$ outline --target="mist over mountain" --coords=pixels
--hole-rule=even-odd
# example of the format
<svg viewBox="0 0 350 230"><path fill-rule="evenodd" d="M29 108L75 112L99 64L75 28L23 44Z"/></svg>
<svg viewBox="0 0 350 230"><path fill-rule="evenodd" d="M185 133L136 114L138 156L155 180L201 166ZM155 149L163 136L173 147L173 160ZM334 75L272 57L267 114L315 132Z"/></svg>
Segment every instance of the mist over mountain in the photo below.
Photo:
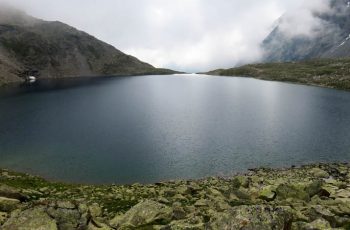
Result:
<svg viewBox="0 0 350 230"><path fill-rule="evenodd" d="M318 58L329 58L350 57L350 1L346 0L332 0L330 1L318 1L317 4L313 1L308 5L303 5L303 8L298 8L292 11L287 12L277 21L276 26L266 39L263 42L262 47L264 52L263 59L264 62L275 62L304 60Z"/></svg>
<svg viewBox="0 0 350 230"><path fill-rule="evenodd" d="M23 81L23 78L29 73L34 72L40 78L50 78L105 75L134 75L166 73L172 73L172 71L156 68L151 65L141 61L134 57L126 54L86 33L58 21L46 21L38 19L28 15L21 11L5 6L0 6L0 84Z"/></svg>

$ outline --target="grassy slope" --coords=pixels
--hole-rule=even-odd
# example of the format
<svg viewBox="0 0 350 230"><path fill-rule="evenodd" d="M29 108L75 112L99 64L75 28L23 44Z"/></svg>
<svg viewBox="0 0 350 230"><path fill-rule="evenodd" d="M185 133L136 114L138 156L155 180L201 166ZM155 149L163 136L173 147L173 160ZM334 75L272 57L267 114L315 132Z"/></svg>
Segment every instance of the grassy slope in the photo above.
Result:
<svg viewBox="0 0 350 230"><path fill-rule="evenodd" d="M208 72L209 75L230 76L242 76L253 77L258 79L289 82L311 85L340 89L345 90L350 90L350 58L345 59L322 59L299 62L252 64L230 69L220 69Z"/></svg>

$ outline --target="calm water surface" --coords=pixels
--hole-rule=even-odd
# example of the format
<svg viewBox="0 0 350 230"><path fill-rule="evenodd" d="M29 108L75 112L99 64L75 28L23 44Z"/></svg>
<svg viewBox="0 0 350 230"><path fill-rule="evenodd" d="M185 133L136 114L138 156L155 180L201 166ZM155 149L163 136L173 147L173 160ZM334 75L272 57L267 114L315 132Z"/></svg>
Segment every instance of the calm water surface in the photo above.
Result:
<svg viewBox="0 0 350 230"><path fill-rule="evenodd" d="M178 178L197 178L216 175L226 175L255 167L280 167L317 162L350 161L350 92L243 78L215 77L196 75L175 75L166 76L122 77L80 82L63 80L59 83L40 82L31 86L7 90L3 88L0 98L0 166L16 170L33 173L60 181L91 183L129 183L138 182L145 183Z"/></svg>

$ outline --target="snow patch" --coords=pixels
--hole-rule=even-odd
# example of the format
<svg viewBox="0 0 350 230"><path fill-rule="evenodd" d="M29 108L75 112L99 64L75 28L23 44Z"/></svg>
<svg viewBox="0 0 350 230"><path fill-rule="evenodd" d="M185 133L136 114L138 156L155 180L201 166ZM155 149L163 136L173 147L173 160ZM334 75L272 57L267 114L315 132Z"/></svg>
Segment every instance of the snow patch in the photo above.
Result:
<svg viewBox="0 0 350 230"><path fill-rule="evenodd" d="M348 37L346 37L344 41L339 45L338 44L338 48L344 45L350 38L350 34L349 33ZM349 3L350 3L350 2L349 1Z"/></svg>

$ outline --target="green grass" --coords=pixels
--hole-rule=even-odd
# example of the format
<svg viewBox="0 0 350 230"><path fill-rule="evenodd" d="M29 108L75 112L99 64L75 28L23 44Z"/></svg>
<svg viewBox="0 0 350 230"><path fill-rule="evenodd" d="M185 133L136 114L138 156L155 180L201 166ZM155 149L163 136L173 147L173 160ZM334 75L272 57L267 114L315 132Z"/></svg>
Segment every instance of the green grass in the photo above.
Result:
<svg viewBox="0 0 350 230"><path fill-rule="evenodd" d="M221 69L208 72L207 74L223 76L233 76L252 77L265 80L282 81L327 87L345 90L350 90L350 58L344 59L321 59L299 62L274 63L252 64L230 69Z"/></svg>

